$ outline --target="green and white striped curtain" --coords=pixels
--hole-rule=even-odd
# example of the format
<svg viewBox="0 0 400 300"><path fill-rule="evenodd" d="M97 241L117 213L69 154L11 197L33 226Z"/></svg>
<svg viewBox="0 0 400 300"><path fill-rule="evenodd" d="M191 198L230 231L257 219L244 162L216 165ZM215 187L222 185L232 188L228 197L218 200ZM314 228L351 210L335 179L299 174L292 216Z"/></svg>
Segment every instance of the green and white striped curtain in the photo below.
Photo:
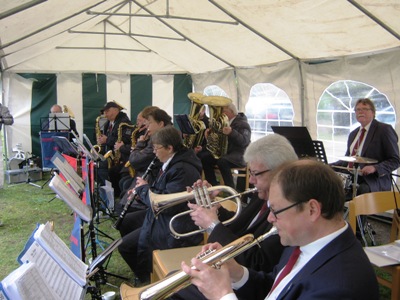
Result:
<svg viewBox="0 0 400 300"><path fill-rule="evenodd" d="M7 127L7 146L9 159L15 155L12 150L18 143L22 144L22 148L29 157L31 153L37 156L41 156L40 139L40 119L48 116L52 104L66 105L74 115L78 131L81 136L84 132L89 138L94 139L94 132L95 120L106 102L114 100L126 108L126 112L133 122L136 123L136 116L145 106L154 105L164 109L169 115L190 113L190 101L186 95L192 91L192 81L190 76L185 74L177 75L125 75L91 74L4 74L3 80L4 98L4 104L8 106L15 120L14 124Z"/></svg>

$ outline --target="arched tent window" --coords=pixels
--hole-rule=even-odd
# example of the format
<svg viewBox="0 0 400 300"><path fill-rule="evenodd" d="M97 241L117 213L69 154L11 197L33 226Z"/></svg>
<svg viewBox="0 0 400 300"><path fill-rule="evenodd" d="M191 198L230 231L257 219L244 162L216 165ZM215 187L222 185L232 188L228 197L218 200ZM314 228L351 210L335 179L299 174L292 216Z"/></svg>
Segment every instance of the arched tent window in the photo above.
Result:
<svg viewBox="0 0 400 300"><path fill-rule="evenodd" d="M323 141L329 163L336 161L339 157L344 155L347 147L347 139L350 132L359 126L355 116L354 107L357 100L361 98L368 98L372 100L376 108L376 114L375 118L380 121L389 124L394 128L396 121L395 111L386 95L380 92L374 87L364 83L350 80L341 80L333 83L325 90L319 100L317 108L317 131L318 139Z"/></svg>
<svg viewBox="0 0 400 300"><path fill-rule="evenodd" d="M253 86L250 91L249 101L246 105L246 115L252 130L252 141L256 140L261 137L273 132L270 126L293 126L294 111L293 106L289 97L283 90L270 83L258 83Z"/></svg>
<svg viewBox="0 0 400 300"><path fill-rule="evenodd" d="M225 91L218 86L216 85L210 85L212 86L207 86L204 90L204 95L209 96L220 96L229 97Z"/></svg>

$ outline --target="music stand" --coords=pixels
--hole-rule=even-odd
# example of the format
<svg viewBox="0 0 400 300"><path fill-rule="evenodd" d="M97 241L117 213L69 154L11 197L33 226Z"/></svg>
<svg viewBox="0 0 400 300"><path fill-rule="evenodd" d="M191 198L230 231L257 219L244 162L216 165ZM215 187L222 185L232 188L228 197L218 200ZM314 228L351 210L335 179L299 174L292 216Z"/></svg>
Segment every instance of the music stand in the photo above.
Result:
<svg viewBox="0 0 400 300"><path fill-rule="evenodd" d="M41 130L44 131L53 131L51 132L58 131L70 131L70 117L68 113L49 113L48 117L42 117L41 120Z"/></svg>
<svg viewBox="0 0 400 300"><path fill-rule="evenodd" d="M309 133L306 127L300 126L271 126L272 130L276 133L281 135L287 138L292 145L295 151L299 158L311 157L315 157L316 155L314 148L313 142Z"/></svg>
<svg viewBox="0 0 400 300"><path fill-rule="evenodd" d="M191 135L196 133L188 116L189 115L183 114L175 114L174 116L177 124L183 134L187 134Z"/></svg>

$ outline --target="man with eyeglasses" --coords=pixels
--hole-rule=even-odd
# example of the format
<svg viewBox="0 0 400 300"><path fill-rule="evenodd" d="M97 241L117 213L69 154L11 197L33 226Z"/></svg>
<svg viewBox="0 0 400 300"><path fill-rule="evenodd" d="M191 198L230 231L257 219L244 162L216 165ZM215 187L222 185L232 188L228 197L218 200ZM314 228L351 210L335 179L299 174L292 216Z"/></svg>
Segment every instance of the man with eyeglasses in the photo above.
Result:
<svg viewBox="0 0 400 300"><path fill-rule="evenodd" d="M207 228L209 243L218 242L222 245L226 245L240 237L246 234L253 234L256 238L263 234L271 229L272 225L267 219L269 212L267 201L269 198L269 187L272 176L272 171L285 162L294 161L298 159L294 149L288 140L284 137L278 134L271 134L251 143L246 149L244 155L244 159L250 170L250 174L249 183L257 188L257 193L252 196L249 203L243 209L239 216L230 224L225 226L222 222L229 219L233 216L234 212L228 211L220 205L209 208L205 208L194 204L188 203L189 208L193 210L191 214L192 219L196 225L202 228ZM280 243L278 236L274 235L260 243L260 247L254 247L235 258L240 264L257 271L262 270L268 272L277 264L283 251L283 247ZM172 299L205 299L194 285L182 290L172 297ZM207 181L198 180L194 185L200 187L204 185L210 186Z"/></svg>
<svg viewBox="0 0 400 300"><path fill-rule="evenodd" d="M232 259L218 269L213 268L193 257L191 262L194 267L190 267L182 261L182 268L191 278L191 283L197 286L202 294L208 299L232 300L237 299L369 299L379 299L378 285L374 271L367 257L348 224L343 220L344 195L341 180L329 166L313 160L302 160L286 164L276 170L275 175L271 182L269 199L270 213L267 219L277 228L281 243L286 246L279 263L271 273L253 271L242 266ZM202 250L221 248L215 243L204 246Z"/></svg>
<svg viewBox="0 0 400 300"><path fill-rule="evenodd" d="M360 170L359 170L357 194L362 194L370 192L383 191L390 191L392 186L392 178L391 173L400 166L398 141L398 137L394 129L388 124L377 121L375 118L376 111L374 103L368 98L357 100L355 107L356 118L361 126L352 131L349 135L347 143L347 150L344 156L359 156L377 160L377 164L359 164ZM336 166L348 168L353 168L347 161L339 161L331 164L332 166ZM349 194L347 198L353 198Z"/></svg>

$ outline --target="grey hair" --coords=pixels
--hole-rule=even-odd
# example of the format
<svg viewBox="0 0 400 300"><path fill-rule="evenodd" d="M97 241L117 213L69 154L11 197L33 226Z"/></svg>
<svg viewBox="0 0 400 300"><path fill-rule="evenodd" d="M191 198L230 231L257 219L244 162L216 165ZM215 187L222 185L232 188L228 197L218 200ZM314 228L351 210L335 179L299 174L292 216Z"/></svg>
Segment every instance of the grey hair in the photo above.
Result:
<svg viewBox="0 0 400 300"><path fill-rule="evenodd" d="M251 143L247 148L244 154L244 159L246 163L252 162L256 162L261 163L266 166L271 170L275 169L277 167L286 162L298 160L298 157L294 149L288 140L284 137L278 134L271 134L261 138L256 141Z"/></svg>
<svg viewBox="0 0 400 300"><path fill-rule="evenodd" d="M234 103L231 103L227 105L227 108L232 111L232 113L236 116L238 115L238 111L237 108Z"/></svg>

